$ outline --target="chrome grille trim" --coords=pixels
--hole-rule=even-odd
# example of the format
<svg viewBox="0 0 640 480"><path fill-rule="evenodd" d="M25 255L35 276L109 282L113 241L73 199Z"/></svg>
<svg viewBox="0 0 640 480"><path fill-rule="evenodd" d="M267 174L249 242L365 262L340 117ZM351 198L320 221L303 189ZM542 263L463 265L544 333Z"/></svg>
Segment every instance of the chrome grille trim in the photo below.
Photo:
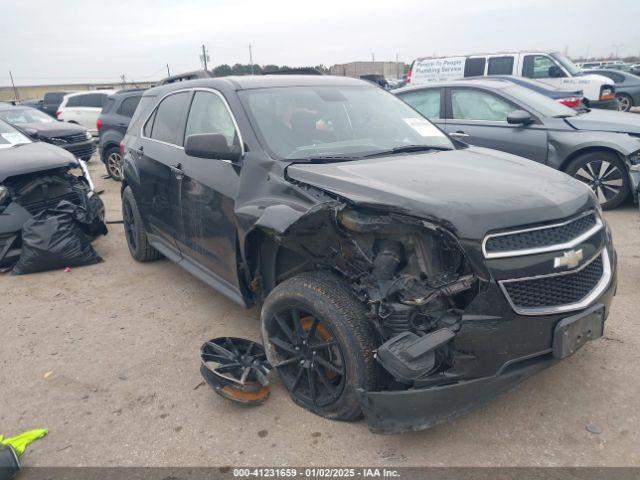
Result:
<svg viewBox="0 0 640 480"><path fill-rule="evenodd" d="M498 284L513 310L520 315L541 315L563 313L585 308L597 299L605 290L609 286L612 276L611 264L607 248L605 247L597 253L587 262L575 269L556 273L498 281ZM554 306L523 308L514 304L505 286L505 284L530 280L574 274L584 269L594 261L602 255L603 272L599 282L592 291L579 301L574 303Z"/></svg>
<svg viewBox="0 0 640 480"><path fill-rule="evenodd" d="M563 222L547 225L492 234L485 236L482 245L482 251L485 259L489 259L513 257L530 255L555 251L570 249L578 245L591 237L603 228L603 223L600 217L595 211L591 210L583 213L568 220ZM593 227L571 240L567 242L539 247L524 249L495 252L487 252L486 245L488 240L492 238L548 229L562 227L588 215L593 215L595 219L596 223Z"/></svg>

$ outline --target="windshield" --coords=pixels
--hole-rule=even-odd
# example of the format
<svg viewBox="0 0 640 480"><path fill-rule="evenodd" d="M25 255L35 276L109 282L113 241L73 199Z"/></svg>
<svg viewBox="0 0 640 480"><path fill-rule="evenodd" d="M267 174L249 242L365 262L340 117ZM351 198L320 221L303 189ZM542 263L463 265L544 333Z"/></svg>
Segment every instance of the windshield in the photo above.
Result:
<svg viewBox="0 0 640 480"><path fill-rule="evenodd" d="M422 148L453 149L453 145L447 136L417 112L393 95L377 87L364 86L334 87L308 86L247 90L239 92L244 105L258 134L268 150L281 159L295 160L315 158L354 158L388 152L394 149L410 146L417 150Z"/></svg>
<svg viewBox="0 0 640 480"><path fill-rule="evenodd" d="M37 110L33 109L16 109L14 110L10 110L0 111L0 118L13 125L40 123L48 123L57 122L52 117Z"/></svg>
<svg viewBox="0 0 640 480"><path fill-rule="evenodd" d="M577 76L581 74L581 69L576 65L572 61L562 54L558 53L553 53L552 56L568 71L571 76Z"/></svg>
<svg viewBox="0 0 640 480"><path fill-rule="evenodd" d="M14 145L29 143L32 143L27 137L14 128L8 124L0 120L0 148L8 148Z"/></svg>
<svg viewBox="0 0 640 480"><path fill-rule="evenodd" d="M575 116L578 112L557 102L541 94L527 88L516 85L510 85L503 90L527 106L535 110L544 116L553 117L566 117Z"/></svg>

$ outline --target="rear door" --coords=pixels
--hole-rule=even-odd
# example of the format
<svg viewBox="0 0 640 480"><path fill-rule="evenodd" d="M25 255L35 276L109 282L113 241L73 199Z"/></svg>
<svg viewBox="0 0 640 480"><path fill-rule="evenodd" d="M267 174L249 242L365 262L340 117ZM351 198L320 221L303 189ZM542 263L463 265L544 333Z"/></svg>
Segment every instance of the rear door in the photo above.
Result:
<svg viewBox="0 0 640 480"><path fill-rule="evenodd" d="M179 172L184 161L183 136L186 114L192 93L191 91L177 91L165 96L144 123L141 134L136 145L132 145L132 153L136 158L135 162L138 168L140 192L136 199L152 241L158 239L177 254L179 250L178 245L183 239L184 229L182 223L180 196L181 177Z"/></svg>
<svg viewBox="0 0 640 480"><path fill-rule="evenodd" d="M183 217L185 231L184 242L180 247L185 257L192 259L195 267L206 270L209 275L213 275L222 288L237 290L238 276L236 269L236 231L234 209L239 181L240 167L228 160L220 159L208 159L185 156L182 168L184 176L181 188L181 197ZM194 94L185 127L184 138L196 134L215 133L224 135L228 144L241 146L241 140L235 120L222 94L215 90L199 89Z"/></svg>
<svg viewBox="0 0 640 480"><path fill-rule="evenodd" d="M525 126L517 125L511 125L506 121L509 113L522 108L505 98L487 90L469 87L449 87L447 95L447 118L445 126L445 131L458 139L470 144L499 150L528 158L546 164L548 145L546 127L540 123L536 123Z"/></svg>

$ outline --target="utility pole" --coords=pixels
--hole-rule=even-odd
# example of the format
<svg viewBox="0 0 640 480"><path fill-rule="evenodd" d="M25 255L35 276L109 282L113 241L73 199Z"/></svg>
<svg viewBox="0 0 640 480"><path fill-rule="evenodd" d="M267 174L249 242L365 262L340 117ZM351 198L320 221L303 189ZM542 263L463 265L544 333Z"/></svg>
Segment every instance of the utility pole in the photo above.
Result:
<svg viewBox="0 0 640 480"><path fill-rule="evenodd" d="M171 76L168 62L166 65L167 69L167 75L170 77Z"/></svg>
<svg viewBox="0 0 640 480"><path fill-rule="evenodd" d="M19 99L19 98L17 90L13 79L12 73L10 70L10 76L13 89L14 93L14 101L20 100Z"/></svg>
<svg viewBox="0 0 640 480"><path fill-rule="evenodd" d="M126 87L126 79L125 74L123 74L120 76L122 84L122 88L125 89Z"/></svg>
<svg viewBox="0 0 640 480"><path fill-rule="evenodd" d="M371 54L372 62L375 62L375 54L373 51Z"/></svg>
<svg viewBox="0 0 640 480"><path fill-rule="evenodd" d="M249 51L250 67L251 75L254 75L254 67L252 53L252 46L250 43L248 46Z"/></svg>
<svg viewBox="0 0 640 480"><path fill-rule="evenodd" d="M399 67L398 54L397 52L395 56L396 66L396 78L400 79L401 78L399 74Z"/></svg>
<svg viewBox="0 0 640 480"><path fill-rule="evenodd" d="M202 54L200 57L200 58L203 63L205 72L207 69L208 71L208 67L207 63L209 59L209 56L205 45L203 43L201 47L202 49Z"/></svg>

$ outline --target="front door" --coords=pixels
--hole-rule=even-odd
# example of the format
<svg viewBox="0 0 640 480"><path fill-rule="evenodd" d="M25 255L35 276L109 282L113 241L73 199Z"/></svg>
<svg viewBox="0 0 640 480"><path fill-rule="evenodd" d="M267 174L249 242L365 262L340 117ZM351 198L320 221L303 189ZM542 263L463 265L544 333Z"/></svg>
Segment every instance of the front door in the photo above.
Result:
<svg viewBox="0 0 640 480"><path fill-rule="evenodd" d="M136 198L143 217L147 222L147 231L175 250L184 232L181 212L180 195L180 168L184 159L183 138L184 124L191 93L183 91L169 95L162 100L146 122L138 145L133 146L131 154L136 156L140 178L139 183L142 192Z"/></svg>
<svg viewBox="0 0 640 480"><path fill-rule="evenodd" d="M542 124L518 125L512 125L507 122L507 116L515 110L523 108L494 93L482 89L462 88L450 88L450 97L449 117L446 121L446 132L465 142L473 145L495 149L534 160L546 165L548 148L547 131Z"/></svg>
<svg viewBox="0 0 640 480"><path fill-rule="evenodd" d="M185 156L182 170L184 175L181 190L182 213L185 233L184 242L180 247L184 255L193 259L198 268L203 268L220 283L233 290L237 288L238 278L236 266L236 241L237 234L234 218L234 207L238 189L240 169L238 165L223 159L209 159ZM186 123L185 137L196 134L215 133L224 135L229 144L240 145L239 136L231 113L223 96L215 90L202 89L195 91Z"/></svg>

